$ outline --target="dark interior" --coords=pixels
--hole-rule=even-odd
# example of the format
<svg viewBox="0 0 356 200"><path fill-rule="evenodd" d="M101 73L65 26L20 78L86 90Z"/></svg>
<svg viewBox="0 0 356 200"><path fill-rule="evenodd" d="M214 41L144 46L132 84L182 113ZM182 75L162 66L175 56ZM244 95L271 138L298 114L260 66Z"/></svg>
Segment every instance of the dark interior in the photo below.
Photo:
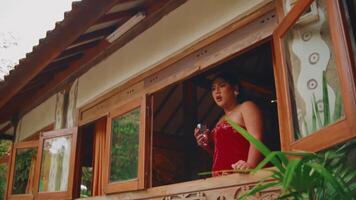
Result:
<svg viewBox="0 0 356 200"><path fill-rule="evenodd" d="M206 177L197 175L200 172L210 171L211 163L211 156L199 147L196 143L193 134L194 129L198 123L207 124L209 129L212 129L223 114L223 111L216 105L211 96L210 89L206 82L206 78L222 71L228 72L234 75L240 81L241 89L241 94L238 100L242 102L248 100L252 100L259 106L263 113L264 121L264 143L268 145L272 150L279 150L280 146L277 111L273 69L272 54L272 47L270 42L267 42L206 71L191 78L165 88L153 94L154 103L153 104L153 145L152 178L152 186L156 186L169 184L198 179Z"/></svg>
<svg viewBox="0 0 356 200"><path fill-rule="evenodd" d="M86 125L80 128L78 132L77 153L77 157L76 161L77 165L76 172L76 184L74 185L80 186L75 188L75 194L74 192L75 198L92 196L92 188L93 162L94 143L95 127L95 122Z"/></svg>

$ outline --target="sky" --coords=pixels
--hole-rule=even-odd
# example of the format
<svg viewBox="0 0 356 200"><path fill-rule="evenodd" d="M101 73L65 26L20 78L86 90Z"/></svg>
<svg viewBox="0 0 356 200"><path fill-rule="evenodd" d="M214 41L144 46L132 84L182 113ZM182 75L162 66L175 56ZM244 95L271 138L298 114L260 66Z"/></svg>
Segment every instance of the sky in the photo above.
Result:
<svg viewBox="0 0 356 200"><path fill-rule="evenodd" d="M8 70L3 67L10 65L16 65L21 58L24 58L27 53L32 51L32 47L38 44L39 39L44 38L48 30L52 30L55 26L55 22L63 20L65 11L71 10L71 4L73 0L1 0L0 3L0 81L7 72Z"/></svg>

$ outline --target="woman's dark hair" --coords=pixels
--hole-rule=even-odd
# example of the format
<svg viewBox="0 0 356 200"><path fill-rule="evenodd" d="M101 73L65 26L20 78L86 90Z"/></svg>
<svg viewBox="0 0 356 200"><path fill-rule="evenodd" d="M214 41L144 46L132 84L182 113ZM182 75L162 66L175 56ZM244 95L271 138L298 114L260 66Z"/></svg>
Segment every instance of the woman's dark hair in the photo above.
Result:
<svg viewBox="0 0 356 200"><path fill-rule="evenodd" d="M231 85L235 87L240 87L239 81L237 77L230 73L226 72L223 72L219 73L215 75L214 74L211 78L207 78L210 79L210 87L211 87L213 82L218 79L221 79L225 81Z"/></svg>

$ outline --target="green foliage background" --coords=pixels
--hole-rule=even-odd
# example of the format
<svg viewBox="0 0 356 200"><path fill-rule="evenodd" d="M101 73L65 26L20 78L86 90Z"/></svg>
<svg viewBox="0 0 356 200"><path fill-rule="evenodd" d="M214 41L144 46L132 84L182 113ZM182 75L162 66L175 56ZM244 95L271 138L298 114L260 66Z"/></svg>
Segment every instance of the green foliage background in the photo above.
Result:
<svg viewBox="0 0 356 200"><path fill-rule="evenodd" d="M31 170L32 157L37 155L37 149L30 148L32 149L24 149L19 152L19 150L16 154L15 167L14 182L12 190L13 195L14 194L25 194L29 176L30 168Z"/></svg>
<svg viewBox="0 0 356 200"><path fill-rule="evenodd" d="M138 163L138 149L139 141L138 137L139 133L139 118L140 112L139 108L138 108L112 121L112 144L111 151L110 174L110 182L129 180L137 177Z"/></svg>
<svg viewBox="0 0 356 200"><path fill-rule="evenodd" d="M7 172L7 168L8 168L6 164L1 164L0 167L0 200L3 200L6 188L7 176L6 178ZM0 157L4 156L7 152L8 153L11 147L11 143L13 142L6 140L0 140Z"/></svg>

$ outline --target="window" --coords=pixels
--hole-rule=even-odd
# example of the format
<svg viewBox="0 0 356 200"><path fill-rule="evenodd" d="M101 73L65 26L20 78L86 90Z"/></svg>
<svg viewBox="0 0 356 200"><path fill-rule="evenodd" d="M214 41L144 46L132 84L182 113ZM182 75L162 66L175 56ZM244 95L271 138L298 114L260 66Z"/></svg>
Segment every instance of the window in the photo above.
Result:
<svg viewBox="0 0 356 200"><path fill-rule="evenodd" d="M224 114L223 110L217 106L212 97L210 85L207 81L209 77L213 76L222 72L230 74L240 82L240 94L238 100L241 103L247 100L253 101L260 109L263 115L264 133L263 142L270 148L274 150L280 150L277 110L275 100L275 92L271 42L267 41L257 46L229 59L225 59L217 65L185 80L182 80L161 90L157 91L152 94L152 115L153 119L152 148L152 187L205 178L208 177L197 175L201 172L207 172L211 171L212 163L212 155L198 146L194 137L194 129L198 123L206 124L211 131L218 121Z"/></svg>
<svg viewBox="0 0 356 200"><path fill-rule="evenodd" d="M53 131L43 132L40 137L38 159L37 164L39 167L37 168L35 177L37 180L35 181L37 194L38 199L47 199L52 198L63 199L65 198L72 199L74 168L77 136L77 128L72 128L70 129L65 129Z"/></svg>
<svg viewBox="0 0 356 200"><path fill-rule="evenodd" d="M118 108L109 114L107 127L108 132L106 140L106 146L108 151L105 158L107 168L105 173L104 184L104 192L109 193L133 190L142 189L146 186L145 169L149 166L145 162L145 152L146 140L146 98L142 97L132 101Z"/></svg>
<svg viewBox="0 0 356 200"><path fill-rule="evenodd" d="M74 183L76 187L74 189L74 198L80 198L94 196L99 196L103 195L103 179L104 169L106 169L103 159L105 156L106 132L107 120L106 116L101 118L83 126L79 127L78 136L77 151L77 155L75 170L75 179Z"/></svg>
<svg viewBox="0 0 356 200"><path fill-rule="evenodd" d="M10 174L8 190L8 199L33 199L35 193L35 189L34 178L37 161L37 157L38 141L30 141L24 142L14 144L12 152L12 156L10 168Z"/></svg>
<svg viewBox="0 0 356 200"><path fill-rule="evenodd" d="M339 1L330 1L322 0L312 1L302 0L297 2L273 34L276 53L276 71L278 83L277 92L279 100L278 107L281 125L280 130L283 135L282 144L284 150L298 149L316 151L326 148L355 136L356 129L353 124L356 120L355 86L353 80L350 54L346 48L345 35L340 15Z"/></svg>

